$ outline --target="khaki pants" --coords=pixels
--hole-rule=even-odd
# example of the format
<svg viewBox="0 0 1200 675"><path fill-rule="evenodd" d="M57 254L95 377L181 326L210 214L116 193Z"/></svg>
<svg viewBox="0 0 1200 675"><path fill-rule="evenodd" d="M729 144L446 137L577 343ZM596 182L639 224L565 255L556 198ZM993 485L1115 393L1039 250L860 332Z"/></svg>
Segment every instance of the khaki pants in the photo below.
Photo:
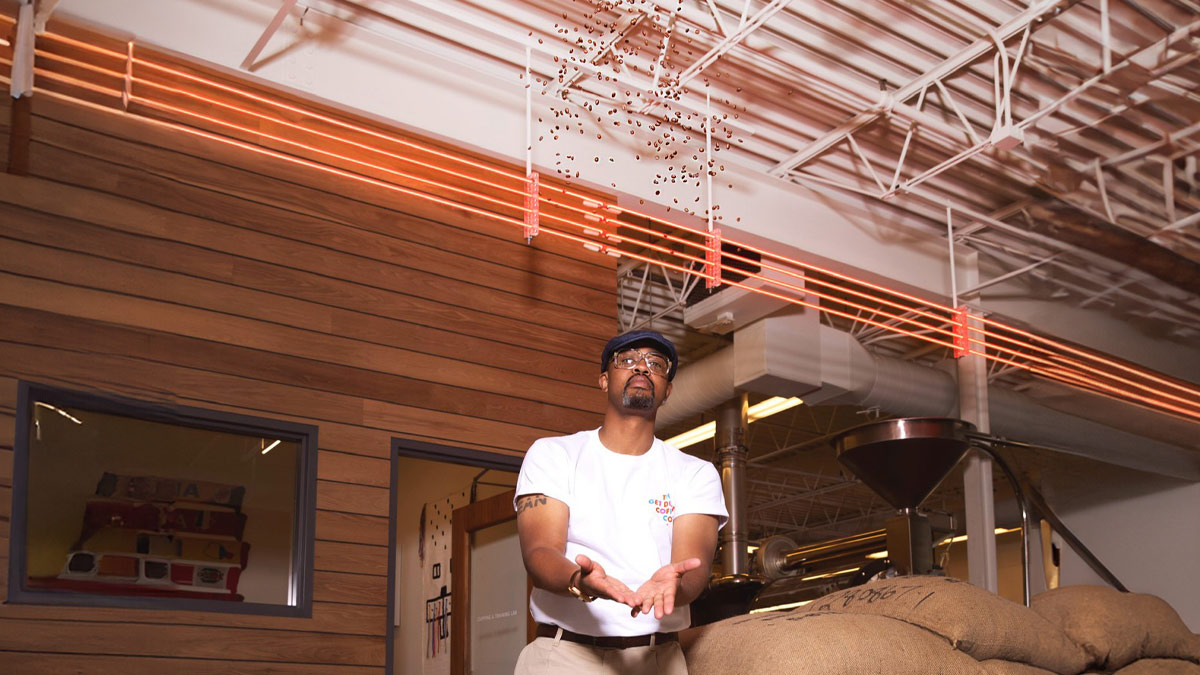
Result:
<svg viewBox="0 0 1200 675"><path fill-rule="evenodd" d="M687 668L679 643L675 641L659 645L621 649L599 648L549 637L539 637L522 649L513 675L687 675Z"/></svg>

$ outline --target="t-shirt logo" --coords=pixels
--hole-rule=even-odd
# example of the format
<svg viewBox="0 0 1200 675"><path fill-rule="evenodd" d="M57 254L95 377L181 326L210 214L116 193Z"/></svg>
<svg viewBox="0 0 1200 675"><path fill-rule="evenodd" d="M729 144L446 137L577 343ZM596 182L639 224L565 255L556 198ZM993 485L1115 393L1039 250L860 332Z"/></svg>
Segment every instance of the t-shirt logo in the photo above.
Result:
<svg viewBox="0 0 1200 675"><path fill-rule="evenodd" d="M657 499L653 498L649 499L649 503L664 522L669 523L673 522L673 514L675 510L675 506L671 500L670 494L666 493Z"/></svg>

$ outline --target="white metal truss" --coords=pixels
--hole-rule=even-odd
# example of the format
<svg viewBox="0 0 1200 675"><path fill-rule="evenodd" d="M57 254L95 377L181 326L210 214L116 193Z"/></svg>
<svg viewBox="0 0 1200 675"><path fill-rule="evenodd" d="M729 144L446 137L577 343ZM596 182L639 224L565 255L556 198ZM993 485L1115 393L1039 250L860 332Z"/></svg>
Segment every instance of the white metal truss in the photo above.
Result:
<svg viewBox="0 0 1200 675"><path fill-rule="evenodd" d="M695 336L690 336L682 321L682 312L689 296L704 279L698 275L690 275L658 264L629 260L619 266L617 276L618 320L621 331L649 328L662 332L682 347L696 340Z"/></svg>
<svg viewBox="0 0 1200 675"><path fill-rule="evenodd" d="M1026 53L1039 46L1029 40L1034 23L1045 23L1074 3L1044 1L1028 7L996 26L984 26L986 34L898 89L878 95L878 100L845 123L807 143L803 149L773 164L771 171L786 174L846 141L842 174L804 176L863 193L862 175L869 175L876 190L865 192L885 199L914 188L965 160L983 162L990 171L1017 177L1021 187L1033 185L1029 172L1048 173L1051 167L1029 158L1017 169L982 155L996 147L1019 142L1025 129L1104 82L1107 76L1140 64L1129 57L1057 96L1054 100L1013 122L1014 90ZM783 57L763 55L785 42L766 23L789 5L782 0L756 5L748 2L732 7L714 0L692 3L631 2L610 3L614 12L627 11L621 27L574 54L536 36L551 33L546 15L524 7L505 8L502 21L496 14L466 11L452 3L413 0L403 11L373 9L375 13L432 33L448 23L471 30L462 36L490 34L515 45L521 43L574 68L561 82L551 81L551 91L577 89L581 104L590 97L600 101L616 87L633 87L645 94L640 110L652 113L669 95L673 109L699 113L705 109L685 85L739 45L745 48L740 56L770 68L764 73L807 81L812 73L824 82L824 93L845 105L866 95L863 84L838 75L831 66L816 61L800 65ZM708 29L718 41L660 87L667 53L677 20L685 22L694 34ZM958 97L980 99L978 82L968 87L959 76L977 69L979 60L993 60L994 117L990 132L981 137L978 109L968 115ZM897 157L864 148L854 133L879 120L907 120L906 140ZM901 182L904 168L916 165L908 151L914 135L936 135L937 145L946 149L961 137L971 143L946 159ZM643 56L650 64L643 75L615 67L618 43L635 40L640 32L656 46ZM726 122L740 129L759 155L770 154L769 146L786 147L790 133ZM1173 218L1153 224L1148 235L1167 241L1194 223L1191 210L1164 209ZM1137 51L1141 57L1187 45L1196 27L1180 27L1154 45ZM1125 189L1101 177L1097 192L1130 202L1140 214L1147 203L1135 193L1143 188ZM1090 199L1073 200L1070 194L1057 195L1093 215L1111 221L1112 207L1094 208ZM1154 74L1157 85L1171 86L1165 77L1188 61L1185 54ZM1112 64L1112 46L1107 39L1096 54L1101 61ZM925 104L936 95L941 101L942 115L926 112ZM761 43L750 41L752 32L773 34ZM737 29L730 32L725 18L740 17ZM874 167L887 167L892 177L886 181ZM1033 71L1038 57L1031 55L1024 69ZM1081 169L1068 158L1062 163L1075 172ZM1112 23L1106 14L1098 19L1102 28ZM1171 141L1180 141L1191 132L1171 135ZM1164 203L1171 196L1166 189L1157 202ZM1012 45L1005 42L1017 42L1017 53L1010 55ZM595 76L581 83L583 73ZM521 33L527 25L539 29ZM503 58L504 50L490 52ZM953 124L945 117L952 111Z"/></svg>
<svg viewBox="0 0 1200 675"><path fill-rule="evenodd" d="M964 297L1005 284L1023 284L1037 293L1079 306L1103 306L1125 318L1163 323L1180 340L1200 338L1200 295L1059 234L1043 214L1046 204L1068 206L1093 221L1200 263L1200 122L1200 15L1193 0L936 0L926 3L866 3L847 0L391 0L293 0L282 0L276 18L311 9L490 76L507 78L528 67L545 92L578 113L615 114L667 133L710 136L725 158L818 189L828 201L861 209L865 199L908 226L945 237L949 204L953 245L979 251L986 275L975 288L959 290ZM652 263L624 263L619 269L620 322L624 328L650 326L690 340L679 315L697 279ZM872 347L912 358L937 358L925 348L854 323L843 325ZM700 187L698 165L673 179Z"/></svg>
<svg viewBox="0 0 1200 675"><path fill-rule="evenodd" d="M1158 63L1170 53L1171 47L1200 33L1200 21L1193 22L1078 84L1055 99L1013 121L1013 85L1028 42L1030 25L1026 24L1010 68L1008 51L997 38L993 47L995 110L990 130L983 138L955 103L942 78L956 71L945 65L913 81L921 86L911 93L913 86L904 87L894 99L861 113L772 168L776 175L787 175L844 141L876 189L873 196L886 200L912 193L917 186L983 153L994 150L1015 151L1042 120L1123 70L1138 67L1143 62ZM1159 140L1096 164L1112 172L1122 171L1140 185L1111 184L1104 171L1096 170L1094 176L1102 208L1088 195L1080 197L1063 192L1055 195L1090 215L1143 236L1159 238L1187 227L1197 220L1195 211L1179 215L1175 204L1183 200L1189 208L1200 208L1200 199L1178 199L1174 189L1174 157L1162 158L1152 154L1157 148L1177 149L1176 156L1194 155L1196 149L1188 139L1198 130L1194 123ZM956 153L904 179L911 141L923 128L922 108L930 88L936 88L955 115L967 144ZM868 156L856 141L855 133L879 121L906 126L905 137L897 156L886 158ZM1122 166L1135 160L1159 163L1164 178L1157 185ZM1109 194L1117 196L1144 220L1150 220L1146 230L1114 216ZM815 174L809 178L824 178L830 184L857 192L864 191L860 172L858 181ZM1137 193L1160 187L1162 209ZM1085 179L1084 167L1065 156L1058 161ZM1031 155L1024 163L1036 172L1047 173L1049 169ZM1152 71L1147 83L1154 83L1173 71L1167 67ZM903 95L916 96L916 105L903 111L895 104L906 100ZM960 54L975 57L985 43L977 43ZM885 180L875 168L877 163L889 167L891 176ZM957 55L943 63L960 65L965 57ZM1041 15L1021 15L1022 21L1033 21ZM1111 61L1111 51L1105 48L1102 58ZM1186 64L1190 59L1174 59L1173 64ZM1161 218L1153 218L1160 209Z"/></svg>
<svg viewBox="0 0 1200 675"><path fill-rule="evenodd" d="M775 175L783 176L843 141L852 138L853 133L884 116L890 115L912 98L917 98L916 109L920 109L930 85L944 91L943 80L976 61L980 57L991 53L1004 54L998 46L1019 33L1025 41L1033 24L1045 15L1057 10L1062 3L1057 0L1043 0L1034 4L982 38L947 59L937 66L899 88L896 92L883 92L876 104L857 113L850 119L775 165L769 172ZM957 109L956 111L968 134L973 136L974 130ZM1013 77L1007 83L1010 90Z"/></svg>
<svg viewBox="0 0 1200 675"><path fill-rule="evenodd" d="M664 90L655 90L660 99L649 103L641 112L649 112L664 98L674 98L690 82L707 68L740 43L772 17L787 6L793 0L771 0L747 20L746 10L751 6L750 0L746 0L738 25L733 33L725 35L723 39L697 60L692 63L674 78L672 84ZM715 18L719 17L720 13L714 2L709 4ZM666 51L665 44L662 53Z"/></svg>
<svg viewBox="0 0 1200 675"><path fill-rule="evenodd" d="M825 0L795 3L784 0L501 0L281 0L279 10L246 60L252 62L288 11L314 10L497 77L526 66L563 104L598 114L607 109L667 133L711 136L726 158L820 189L829 200L859 206L866 197L930 232L945 234L945 205L952 205L956 244L987 252L991 273L975 291L1005 282L1035 283L1082 304L1102 303L1127 317L1155 317L1176 322L1178 335L1194 335L1200 298L1061 238L1036 214L1041 202L1065 203L1091 219L1200 262L1200 192L1197 172L1200 41L1194 4L1184 0L978 0L939 0L919 6ZM667 300L647 316L645 303L625 306L631 325L680 308L682 286L655 272ZM700 186L700 161L670 180Z"/></svg>

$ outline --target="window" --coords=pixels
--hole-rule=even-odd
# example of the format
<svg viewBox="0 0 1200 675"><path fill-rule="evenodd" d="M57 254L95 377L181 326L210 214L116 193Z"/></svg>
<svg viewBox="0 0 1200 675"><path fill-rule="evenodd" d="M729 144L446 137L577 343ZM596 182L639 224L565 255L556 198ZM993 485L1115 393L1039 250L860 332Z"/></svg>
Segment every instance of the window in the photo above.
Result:
<svg viewBox="0 0 1200 675"><path fill-rule="evenodd" d="M317 436L314 426L227 413L161 405L82 393L22 382L18 398L9 583L9 602L187 609L311 617L312 562Z"/></svg>

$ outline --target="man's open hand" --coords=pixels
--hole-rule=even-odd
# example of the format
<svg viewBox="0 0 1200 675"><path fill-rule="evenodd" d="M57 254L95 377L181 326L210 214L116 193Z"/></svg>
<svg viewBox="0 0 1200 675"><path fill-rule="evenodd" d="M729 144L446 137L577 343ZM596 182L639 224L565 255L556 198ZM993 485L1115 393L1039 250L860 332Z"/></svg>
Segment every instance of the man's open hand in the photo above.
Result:
<svg viewBox="0 0 1200 675"><path fill-rule="evenodd" d="M636 617L640 613L649 614L652 610L656 620L673 613L676 595L680 580L684 573L697 568L702 564L700 558L689 558L682 561L666 565L657 570L636 592L641 604L633 607L630 615Z"/></svg>
<svg viewBox="0 0 1200 675"><path fill-rule="evenodd" d="M618 580L607 576L602 566L585 555L579 553L575 560L582 570L578 582L580 589L589 595L610 600L630 606L635 614L641 603L641 598L633 593L626 584Z"/></svg>

